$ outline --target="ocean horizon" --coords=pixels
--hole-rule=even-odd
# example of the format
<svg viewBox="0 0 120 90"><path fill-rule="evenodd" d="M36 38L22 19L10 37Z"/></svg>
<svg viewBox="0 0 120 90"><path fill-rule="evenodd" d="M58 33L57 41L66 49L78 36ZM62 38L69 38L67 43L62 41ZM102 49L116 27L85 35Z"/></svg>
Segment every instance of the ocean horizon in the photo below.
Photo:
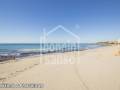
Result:
<svg viewBox="0 0 120 90"><path fill-rule="evenodd" d="M84 50L94 48L100 47L101 46L94 43L78 43L80 44L76 43L1 43L0 46L0 55L2 56L15 55L17 57L26 56L40 54L45 54L50 53L61 52L76 51Z"/></svg>

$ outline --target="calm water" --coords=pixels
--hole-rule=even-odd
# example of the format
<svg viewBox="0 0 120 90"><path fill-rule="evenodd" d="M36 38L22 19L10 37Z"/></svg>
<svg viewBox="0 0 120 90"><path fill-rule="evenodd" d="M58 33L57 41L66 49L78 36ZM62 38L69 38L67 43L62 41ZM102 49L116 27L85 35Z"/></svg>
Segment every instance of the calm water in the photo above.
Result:
<svg viewBox="0 0 120 90"><path fill-rule="evenodd" d="M100 47L100 45L92 44L84 44L86 43L82 44L75 44L71 43L67 44L69 43L65 44L61 43L57 44L53 43L54 44L47 43L49 44L0 44L0 55L14 55L19 56L24 55L22 56L33 54L45 53L49 53L55 51L53 52L62 51L66 52L64 51L69 51L82 50L87 49Z"/></svg>

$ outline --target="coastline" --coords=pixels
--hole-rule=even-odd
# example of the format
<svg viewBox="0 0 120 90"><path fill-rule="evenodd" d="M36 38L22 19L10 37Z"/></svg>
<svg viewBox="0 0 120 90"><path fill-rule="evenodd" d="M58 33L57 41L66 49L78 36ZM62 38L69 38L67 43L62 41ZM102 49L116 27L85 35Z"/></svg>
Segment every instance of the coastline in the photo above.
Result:
<svg viewBox="0 0 120 90"><path fill-rule="evenodd" d="M75 89L76 90L119 90L120 80L119 78L120 74L120 69L119 71L120 65L120 56L115 56L115 55L120 47L116 46L107 46L98 48L92 49L90 49L82 51L77 51L61 53L57 53L45 55L41 57L37 56L33 57L27 57L22 59L24 60L20 60L17 62L13 62L2 64L0 64L0 68L2 68L2 70L0 70L0 82L11 83L15 83L19 82L24 83L43 83L47 86L43 89L48 90L67 90L67 89L71 90ZM65 64L56 64L54 63L56 58L58 59L58 57L60 61L64 61L63 57L67 58L71 58L73 60L78 62ZM50 61L52 61L52 63L47 63ZM13 89L8 89L11 90Z"/></svg>
<svg viewBox="0 0 120 90"><path fill-rule="evenodd" d="M78 44L66 43L67 44L61 43L56 44L58 43L49 44L49 43L47 44L0 44L2 48L0 48L0 62L3 62L8 61L12 59L13 60L24 58L31 56L39 55L48 54L61 53L70 52L77 51L81 51L89 49L92 49L104 46L105 45L101 45L92 43L82 43ZM36 46L36 50L35 48Z"/></svg>

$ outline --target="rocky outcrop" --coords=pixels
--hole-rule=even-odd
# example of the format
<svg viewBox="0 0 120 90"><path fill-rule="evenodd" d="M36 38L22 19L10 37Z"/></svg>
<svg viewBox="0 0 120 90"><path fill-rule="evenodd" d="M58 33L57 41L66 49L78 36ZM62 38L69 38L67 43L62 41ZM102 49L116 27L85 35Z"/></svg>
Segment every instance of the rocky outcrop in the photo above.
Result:
<svg viewBox="0 0 120 90"><path fill-rule="evenodd" d="M0 62L5 61L11 60L15 60L16 57L12 55L4 56L5 55L0 55Z"/></svg>

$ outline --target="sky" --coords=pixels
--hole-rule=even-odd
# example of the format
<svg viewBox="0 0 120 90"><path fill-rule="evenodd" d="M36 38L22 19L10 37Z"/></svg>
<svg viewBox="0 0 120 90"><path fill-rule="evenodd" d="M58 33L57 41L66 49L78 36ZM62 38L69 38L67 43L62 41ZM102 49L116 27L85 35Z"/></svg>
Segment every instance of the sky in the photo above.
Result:
<svg viewBox="0 0 120 90"><path fill-rule="evenodd" d="M48 32L60 24L75 34L80 37L81 42L95 42L99 41L112 40L119 39L120 37L120 0L0 0L0 43L39 43L40 39L43 35L43 30L44 28L46 32ZM60 40L56 38L64 39L68 35L63 36L64 32L61 32L62 29L57 31L60 33L55 33L53 40L53 41L58 40ZM69 39L75 38L71 36Z"/></svg>

